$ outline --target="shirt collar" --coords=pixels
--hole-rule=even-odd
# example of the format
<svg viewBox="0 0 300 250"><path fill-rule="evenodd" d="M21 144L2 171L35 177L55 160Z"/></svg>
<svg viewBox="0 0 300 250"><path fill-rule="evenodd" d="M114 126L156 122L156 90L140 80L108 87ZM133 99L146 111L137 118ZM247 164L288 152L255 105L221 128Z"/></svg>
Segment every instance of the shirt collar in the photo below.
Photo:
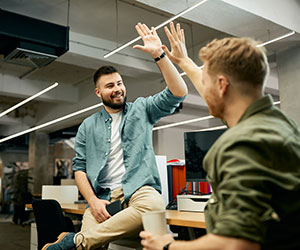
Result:
<svg viewBox="0 0 300 250"><path fill-rule="evenodd" d="M100 115L103 116L105 122L107 122L111 119L111 115L107 112L105 108L103 107L101 111L100 110ZM123 114L126 114L128 109L128 105L126 102L125 105L123 109Z"/></svg>
<svg viewBox="0 0 300 250"><path fill-rule="evenodd" d="M248 107L240 119L238 123L244 120L258 112L262 111L264 109L269 108L273 106L273 99L271 95L267 95L254 102Z"/></svg>

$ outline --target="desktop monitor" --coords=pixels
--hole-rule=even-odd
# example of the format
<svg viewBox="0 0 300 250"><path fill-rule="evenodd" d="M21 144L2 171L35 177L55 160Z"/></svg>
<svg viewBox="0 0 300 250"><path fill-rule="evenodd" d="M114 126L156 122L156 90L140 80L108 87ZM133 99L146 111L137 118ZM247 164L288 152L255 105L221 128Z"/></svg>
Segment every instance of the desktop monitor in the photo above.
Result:
<svg viewBox="0 0 300 250"><path fill-rule="evenodd" d="M186 182L200 182L207 181L206 177L206 173L203 168L203 160L207 152L213 144L218 138L227 129L220 129L216 130L199 131L191 132L185 132L184 135L185 160L186 168Z"/></svg>

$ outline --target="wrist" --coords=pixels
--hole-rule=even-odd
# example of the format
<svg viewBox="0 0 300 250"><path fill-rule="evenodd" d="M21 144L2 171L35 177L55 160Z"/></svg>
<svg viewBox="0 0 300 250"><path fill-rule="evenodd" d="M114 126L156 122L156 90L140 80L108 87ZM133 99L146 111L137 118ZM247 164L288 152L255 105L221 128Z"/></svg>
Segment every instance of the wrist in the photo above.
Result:
<svg viewBox="0 0 300 250"><path fill-rule="evenodd" d="M160 56L164 51L161 49L157 50L156 50L151 53L151 55L153 58L154 59Z"/></svg>
<svg viewBox="0 0 300 250"><path fill-rule="evenodd" d="M92 206L93 203L99 199L94 195L94 196L89 197L87 201L90 206Z"/></svg>
<svg viewBox="0 0 300 250"><path fill-rule="evenodd" d="M192 60L188 57L186 57L184 58L179 61L177 65L183 70L187 68L188 66L189 68L191 64L194 64Z"/></svg>
<svg viewBox="0 0 300 250"><path fill-rule="evenodd" d="M165 52L161 52L163 53L159 56L154 58L154 61L157 62L159 61L166 56Z"/></svg>

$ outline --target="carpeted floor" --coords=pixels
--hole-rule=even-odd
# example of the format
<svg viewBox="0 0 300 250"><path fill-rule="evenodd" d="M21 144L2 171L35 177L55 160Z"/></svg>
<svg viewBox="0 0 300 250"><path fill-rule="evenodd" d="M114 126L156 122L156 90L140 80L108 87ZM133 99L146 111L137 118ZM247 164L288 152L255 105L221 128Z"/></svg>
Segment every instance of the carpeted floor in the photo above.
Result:
<svg viewBox="0 0 300 250"><path fill-rule="evenodd" d="M22 225L17 225L12 222L12 217L4 214L0 214L0 249L11 250L29 250L30 248L30 225L20 226Z"/></svg>

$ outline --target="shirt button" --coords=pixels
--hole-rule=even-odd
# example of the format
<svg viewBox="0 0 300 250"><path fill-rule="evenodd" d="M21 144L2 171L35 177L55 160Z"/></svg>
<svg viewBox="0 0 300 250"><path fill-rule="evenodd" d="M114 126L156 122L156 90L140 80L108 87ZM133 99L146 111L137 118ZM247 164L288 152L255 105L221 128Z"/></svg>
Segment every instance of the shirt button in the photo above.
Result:
<svg viewBox="0 0 300 250"><path fill-rule="evenodd" d="M109 125L108 129L112 128L110 127Z"/></svg>
<svg viewBox="0 0 300 250"><path fill-rule="evenodd" d="M107 142L110 142L110 139L108 139Z"/></svg>
<svg viewBox="0 0 300 250"><path fill-rule="evenodd" d="M105 155L107 156L108 154L106 151Z"/></svg>
<svg viewBox="0 0 300 250"><path fill-rule="evenodd" d="M271 216L274 220L278 221L279 219L279 217L277 213L276 212L272 212Z"/></svg>

